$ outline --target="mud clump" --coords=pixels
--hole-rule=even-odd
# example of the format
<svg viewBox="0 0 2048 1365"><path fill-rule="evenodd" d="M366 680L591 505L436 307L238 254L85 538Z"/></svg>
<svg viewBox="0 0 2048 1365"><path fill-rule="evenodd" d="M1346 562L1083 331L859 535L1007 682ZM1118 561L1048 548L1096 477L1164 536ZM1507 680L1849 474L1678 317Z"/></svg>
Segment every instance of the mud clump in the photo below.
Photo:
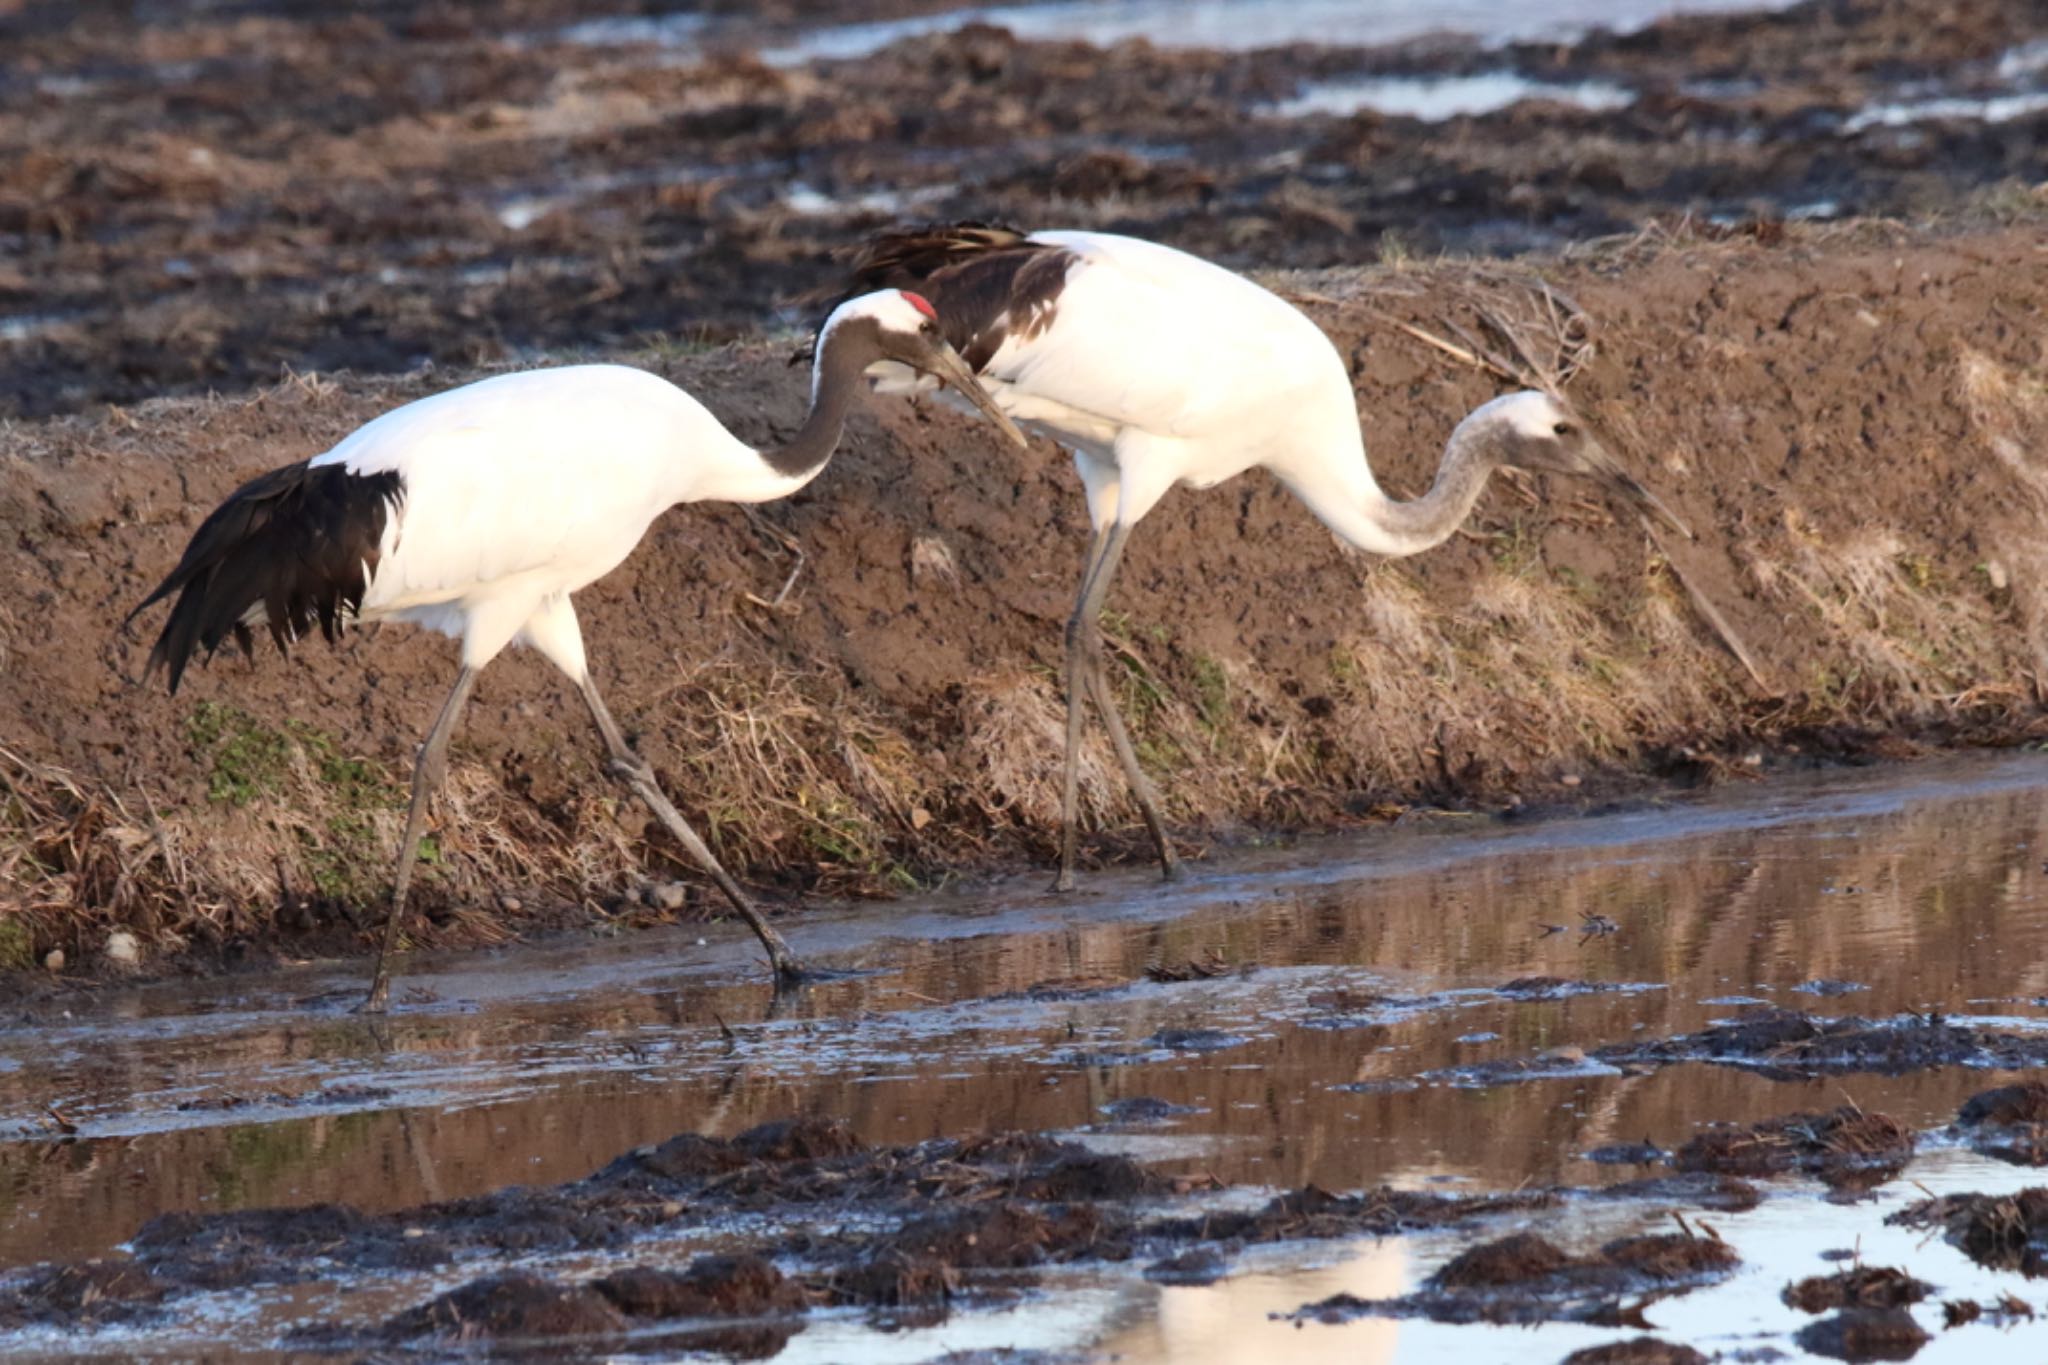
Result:
<svg viewBox="0 0 2048 1365"><path fill-rule="evenodd" d="M1679 1170L1750 1176L1771 1175L1795 1170L1813 1173L1831 1185L1867 1187L1891 1178L1903 1169L1915 1149L1915 1134L1901 1122L1886 1115L1870 1113L1852 1105L1821 1113L1800 1113L1746 1125L1715 1126L1697 1135L1675 1154L1672 1162Z"/></svg>
<svg viewBox="0 0 2048 1365"><path fill-rule="evenodd" d="M1076 1149L1040 1172L1020 1174L1010 1186L1015 1195L1048 1203L1072 1200L1133 1199L1166 1191L1173 1183L1124 1156Z"/></svg>
<svg viewBox="0 0 2048 1365"><path fill-rule="evenodd" d="M1137 1096L1105 1103L1099 1110L1104 1119L1113 1124L1132 1125L1163 1123L1202 1111L1193 1106L1183 1105L1148 1096Z"/></svg>
<svg viewBox="0 0 2048 1365"><path fill-rule="evenodd" d="M1131 1246L1125 1221L1085 1203L1045 1211L1008 1201L935 1215L909 1223L882 1244L906 1257L933 1259L953 1267L982 1269L1027 1267L1088 1257L1122 1260L1131 1256Z"/></svg>
<svg viewBox="0 0 2048 1365"><path fill-rule="evenodd" d="M589 1286L565 1286L529 1273L517 1272L481 1278L387 1320L380 1335L393 1344L429 1339L464 1341L508 1337L531 1339L616 1337L627 1331L627 1320L604 1295Z"/></svg>
<svg viewBox="0 0 2048 1365"><path fill-rule="evenodd" d="M1566 999L1574 996L1615 991L1620 988L1612 984L1548 976L1533 976L1511 980L1496 988L1497 993L1518 1000L1533 1001Z"/></svg>
<svg viewBox="0 0 2048 1365"><path fill-rule="evenodd" d="M1460 1289L1516 1285L1554 1274L1574 1263L1574 1259L1554 1244L1534 1233L1522 1233L1465 1250L1439 1270L1432 1281L1441 1288Z"/></svg>
<svg viewBox="0 0 2048 1365"><path fill-rule="evenodd" d="M1972 1299L1943 1301L1944 1328L1949 1329L1979 1321L2001 1326L2008 1326L2023 1321L2031 1322L2036 1316L2033 1306L2013 1295L2008 1293L1988 1307Z"/></svg>
<svg viewBox="0 0 2048 1365"><path fill-rule="evenodd" d="M1597 1188L1588 1192L1590 1197L1603 1200L1632 1200L1687 1204L1718 1212L1740 1212L1756 1207L1762 1196L1757 1186L1738 1177L1706 1171L1692 1171L1674 1175L1650 1177Z"/></svg>
<svg viewBox="0 0 2048 1365"><path fill-rule="evenodd" d="M883 1322L906 1326L924 1325L944 1319L953 1298L963 1290L964 1282L958 1271L936 1258L889 1248L831 1273L825 1287L829 1301L842 1306L874 1308Z"/></svg>
<svg viewBox="0 0 2048 1365"><path fill-rule="evenodd" d="M1298 1309L1296 1319L1336 1323L1362 1316L1421 1317L1444 1323L1526 1324L1561 1321L1641 1325L1639 1316L1624 1305L1624 1297L1652 1292L1665 1296L1711 1283L1728 1275L1741 1261L1733 1248L1718 1240L1677 1234L1644 1235L1612 1241L1590 1256L1573 1256L1537 1234L1520 1233L1466 1250L1435 1272L1418 1292L1395 1299L1371 1301L1344 1294Z"/></svg>
<svg viewBox="0 0 2048 1365"><path fill-rule="evenodd" d="M244 1285L292 1283L321 1277L321 1264L360 1270L421 1270L447 1265L452 1255L442 1236L412 1230L400 1219L369 1215L347 1205L324 1204L299 1208L246 1210L206 1215L179 1213L163 1215L144 1225L131 1242L137 1259L157 1275L186 1289L229 1289Z"/></svg>
<svg viewBox="0 0 2048 1365"><path fill-rule="evenodd" d="M1919 1302L1932 1292L1932 1286L1899 1269L1882 1267L1860 1267L1828 1276L1814 1276L1787 1286L1780 1295L1787 1305L1811 1314L1842 1308L1900 1308Z"/></svg>
<svg viewBox="0 0 2048 1365"><path fill-rule="evenodd" d="M1146 1267L1145 1276L1158 1283L1183 1286L1202 1286L1214 1283L1227 1274L1229 1261L1214 1248L1199 1247L1170 1257L1164 1258Z"/></svg>
<svg viewBox="0 0 2048 1365"><path fill-rule="evenodd" d="M1931 1338L1905 1308L1848 1309L1802 1328L1793 1338L1801 1348L1813 1354L1848 1361L1909 1361Z"/></svg>
<svg viewBox="0 0 2048 1365"><path fill-rule="evenodd" d="M813 1161L850 1156L865 1150L865 1145L856 1138L849 1127L841 1121L812 1118L804 1118L760 1125L741 1134L732 1144L737 1152L756 1161L782 1163Z"/></svg>
<svg viewBox="0 0 2048 1365"><path fill-rule="evenodd" d="M702 1256L682 1273L633 1266L594 1281L590 1287L629 1318L734 1317L763 1317L798 1311L806 1306L806 1294L771 1263L757 1256Z"/></svg>
<svg viewBox="0 0 2048 1365"><path fill-rule="evenodd" d="M1693 1034L1644 1044L1630 1044L1600 1049L1593 1056L1612 1063L1661 1064L1703 1060L1754 1067L1771 1076L1798 1077L1827 1072L1869 1072L1892 1075L1946 1065L1973 1065L2017 1069L2048 1065L2048 1038L2002 1032L1954 1023L1935 1016L1910 1015L1878 1022L1857 1017L1828 1018L1774 1008Z"/></svg>
<svg viewBox="0 0 2048 1365"><path fill-rule="evenodd" d="M1963 1103L1955 1124L1974 1150L2018 1164L2033 1166L2048 1165L2048 1083L2034 1081L1983 1091Z"/></svg>
<svg viewBox="0 0 2048 1365"><path fill-rule="evenodd" d="M144 1267L128 1259L106 1258L44 1267L10 1290L0 1291L0 1328L13 1328L35 1323L59 1323L83 1328L105 1323L129 1321L144 1315L165 1297L170 1287Z"/></svg>
<svg viewBox="0 0 2048 1365"><path fill-rule="evenodd" d="M1565 1358L1563 1365L1707 1365L1709 1358L1689 1346L1664 1342L1655 1338L1643 1337L1632 1340L1579 1349Z"/></svg>
<svg viewBox="0 0 2048 1365"><path fill-rule="evenodd" d="M1614 1143L1591 1149L1581 1154L1582 1160L1605 1165L1652 1165L1664 1161L1669 1154L1646 1138L1639 1143Z"/></svg>
<svg viewBox="0 0 2048 1365"><path fill-rule="evenodd" d="M1450 1226L1510 1212L1525 1212L1553 1207L1559 1202L1557 1195L1546 1190L1499 1196L1446 1196L1382 1187L1356 1195L1337 1195L1313 1186L1279 1196L1257 1211L1218 1213L1200 1217L1161 1220L1143 1225L1145 1234L1179 1240L1225 1241L1258 1244L1287 1240L1319 1240L1367 1235L1383 1236Z"/></svg>
<svg viewBox="0 0 2048 1365"><path fill-rule="evenodd" d="M2032 1278L2048 1274L2048 1188L2031 1187L2010 1195L1995 1196L1973 1193L1940 1196L1918 1202L1889 1215L1886 1222L1911 1227L1937 1227L1972 1260L1992 1270L2018 1271Z"/></svg>

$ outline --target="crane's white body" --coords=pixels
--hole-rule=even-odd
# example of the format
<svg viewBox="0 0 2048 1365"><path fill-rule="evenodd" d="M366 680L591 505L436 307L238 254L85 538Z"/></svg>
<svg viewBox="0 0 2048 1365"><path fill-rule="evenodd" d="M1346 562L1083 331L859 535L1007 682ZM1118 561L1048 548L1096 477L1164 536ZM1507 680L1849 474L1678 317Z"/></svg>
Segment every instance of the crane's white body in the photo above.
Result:
<svg viewBox="0 0 2048 1365"><path fill-rule="evenodd" d="M587 669L568 595L609 573L631 553L657 515L677 503L705 500L758 502L784 496L809 480L777 474L756 451L733 437L697 400L657 375L622 365L583 365L493 377L405 405L364 425L311 463L342 466L354 474L398 473L404 481L404 496L391 515L362 607L361 618L407 621L463 639L463 664L479 668L515 639L530 643L576 679Z"/></svg>
<svg viewBox="0 0 2048 1365"><path fill-rule="evenodd" d="M1086 230L1031 233L1029 240L1063 248L1075 256L1047 326L1035 332L1028 319L1012 319L1008 336L978 375L985 389L1013 419L1070 447L1096 527L1136 524L1176 482L1204 489L1258 465L1271 470L1335 532L1360 548L1395 556L1427 548L1391 530L1377 514L1387 502L1368 466L1348 370L1332 342L1309 317L1268 290L1220 266L1158 243ZM884 387L902 387L909 373L896 369Z"/></svg>

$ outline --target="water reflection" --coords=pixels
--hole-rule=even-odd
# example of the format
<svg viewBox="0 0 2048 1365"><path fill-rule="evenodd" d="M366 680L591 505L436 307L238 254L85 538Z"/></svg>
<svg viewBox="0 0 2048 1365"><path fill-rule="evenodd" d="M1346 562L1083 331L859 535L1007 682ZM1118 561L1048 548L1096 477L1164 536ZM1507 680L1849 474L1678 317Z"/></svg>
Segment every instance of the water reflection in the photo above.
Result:
<svg viewBox="0 0 2048 1365"><path fill-rule="evenodd" d="M739 960L658 935L601 947L461 960L408 979L419 1002L375 1031L319 1002L350 981L345 971L136 992L106 1000L89 1019L46 1018L1 1043L0 1255L8 1264L106 1250L157 1211L342 1200L377 1209L583 1175L628 1148L690 1130L723 1135L799 1112L840 1116L872 1142L900 1142L990 1128L1099 1131L1111 1102L1150 1097L1190 1110L1104 1136L1237 1184L1345 1188L1449 1177L1481 1189L1626 1177L1575 1155L1610 1141L1682 1142L1705 1119L1751 1119L1854 1100L1917 1125L1937 1124L1996 1075L1963 1070L1790 1082L1703 1065L1475 1089L1414 1079L1450 1067L1692 1030L1736 1008L1711 1002L1744 996L1828 1014L1924 1010L2040 1019L2048 985L2047 763L2020 758L1770 786L1692 807L1531 826L1430 827L1221 860L1179 891L1107 876L1089 902L982 898L818 921L811 935L894 969L826 985L771 1013L764 986L734 983ZM1102 1329L1140 1358L1192 1358L1216 1314L1256 1331L1264 1315L1380 1274L1399 1279L1405 1250L1361 1247L1321 1270L1240 1276L1204 1291L1124 1285ZM1514 999L1494 988L1537 975L1632 987L1559 999ZM1351 1356L1392 1351L1391 1323L1321 1335ZM1233 968L1181 984L1143 981L1146 968L1214 960ZM40 1117L52 1102L81 1127L79 1141L52 1141ZM1868 991L1829 997L1794 992L1815 977L1862 982ZM1605 937L1573 932L1595 913L1621 926ZM1283 1325L1291 1351L1319 1338Z"/></svg>

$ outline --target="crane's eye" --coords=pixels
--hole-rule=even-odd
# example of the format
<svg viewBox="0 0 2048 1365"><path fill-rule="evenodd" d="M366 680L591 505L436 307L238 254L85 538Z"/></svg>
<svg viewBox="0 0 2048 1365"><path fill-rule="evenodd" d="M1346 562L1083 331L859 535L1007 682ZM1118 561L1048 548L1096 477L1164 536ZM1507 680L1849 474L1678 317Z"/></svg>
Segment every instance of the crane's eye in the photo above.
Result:
<svg viewBox="0 0 2048 1365"><path fill-rule="evenodd" d="M1573 434L1576 429L1568 422L1560 421L1553 426L1553 434L1559 437L1567 437Z"/></svg>
<svg viewBox="0 0 2048 1365"><path fill-rule="evenodd" d="M936 335L938 329L935 322L928 320L921 324L920 331L923 335L930 336Z"/></svg>

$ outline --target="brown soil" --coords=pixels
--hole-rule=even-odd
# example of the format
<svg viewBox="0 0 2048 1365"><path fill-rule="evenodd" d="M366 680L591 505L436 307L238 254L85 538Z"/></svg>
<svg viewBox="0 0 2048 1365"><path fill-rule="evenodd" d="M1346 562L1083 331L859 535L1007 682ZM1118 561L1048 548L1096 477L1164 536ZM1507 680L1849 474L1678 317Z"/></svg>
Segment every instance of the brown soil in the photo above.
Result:
<svg viewBox="0 0 2048 1365"><path fill-rule="evenodd" d="M1733 1176L1694 1171L1681 1174L1647 1178L1600 1187L1592 1192L1593 1197L1604 1199L1656 1201L1693 1206L1714 1211L1739 1212L1754 1208L1761 1200L1761 1192L1756 1185Z"/></svg>
<svg viewBox="0 0 2048 1365"><path fill-rule="evenodd" d="M2048 1083L2035 1081L1986 1090L1970 1098L1960 1108L1956 1123L1973 1149L2019 1164L2033 1166L2048 1165Z"/></svg>
<svg viewBox="0 0 2048 1365"><path fill-rule="evenodd" d="M1640 1312L1624 1305L1624 1298L1683 1292L1725 1277L1741 1262L1733 1248L1716 1239L1674 1233L1635 1236L1611 1242L1590 1256L1573 1256L1535 1233L1520 1233L1466 1250L1439 1269L1416 1292L1396 1299L1368 1301L1344 1293L1297 1310L1299 1318L1335 1324L1361 1316L1423 1317L1446 1323L1524 1323L1575 1321L1619 1325L1636 1321Z"/></svg>
<svg viewBox="0 0 2048 1365"><path fill-rule="evenodd" d="M1993 1269L2019 1271L2031 1277L2048 1276L2048 1189L2035 1187L2009 1195L1996 1196L1970 1193L1940 1196L1915 1203L1887 1217L1887 1221L1913 1227L1939 1228L1975 1262Z"/></svg>
<svg viewBox="0 0 2048 1365"><path fill-rule="evenodd" d="M1862 1072L1895 1075L1930 1067L1972 1065L2016 1069L2048 1065L2048 1043L2036 1036L1952 1023L1936 1015L1909 1015L1877 1022L1852 1016L1832 1018L1772 1008L1690 1035L1642 1044L1621 1044L1597 1049L1592 1055L1605 1062L1636 1065L1705 1060L1751 1068L1774 1077L1801 1078L1823 1073Z"/></svg>
<svg viewBox="0 0 2048 1365"><path fill-rule="evenodd" d="M1886 215L1944 212L1989 184L2035 185L2044 174L2044 116L1848 131L1848 115L1932 79L1982 85L2002 51L2048 32L2048 19L2029 0L1813 0L1767 22L1727 16L1665 22L1636 34L1488 51L1432 39L1385 51L1300 47L1242 53L1023 41L987 24L903 42L861 60L769 67L747 50L778 41L792 17L843 19L935 8L928 0L726 9L700 53L564 41L563 26L607 8L580 0L500 0L418 14L389 3L338 14L277 0L189 13L176 25L110 12L73 25L55 0L25 0L0 15L12 78L0 84L0 228L11 246L0 305L44 321L0 372L0 414L32 415L273 381L281 370L407 370L424 358L455 367L539 348L615 347L649 335L723 339L755 331L776 304L830 279L831 253L891 210L862 200L880 191L929 216L1061 217L1158 236L1241 265L1344 265L1442 247L1499 252L1629 229L1657 212L1776 222L1791 212ZM1610 79L1642 93L1627 109L1595 112L1545 98L1439 125L1380 115L1280 117L1271 106L1313 79L1360 74L1440 75L1504 65L1538 80Z"/></svg>
<svg viewBox="0 0 2048 1365"><path fill-rule="evenodd" d="M464 1341L502 1337L528 1339L610 1337L624 1334L627 1320L593 1287L556 1285L530 1273L512 1272L480 1279L398 1315L386 1324L383 1335L392 1342L432 1339Z"/></svg>
<svg viewBox="0 0 2048 1365"><path fill-rule="evenodd" d="M1580 1349L1565 1358L1564 1365L1705 1365L1709 1358L1690 1347L1666 1342L1653 1338L1644 1337L1627 1341Z"/></svg>
<svg viewBox="0 0 2048 1365"><path fill-rule="evenodd" d="M1816 1314L1839 1308L1900 1308L1919 1302L1931 1293L1933 1287L1902 1270L1886 1267L1859 1267L1833 1275L1811 1277L1784 1288L1781 1296L1788 1305L1808 1313Z"/></svg>
<svg viewBox="0 0 2048 1365"><path fill-rule="evenodd" d="M35 1267L0 1280L0 1326L128 1321L189 1292L322 1281L371 1272L396 1282L543 1252L606 1253L609 1271L585 1282L498 1268L378 1322L328 1321L294 1329L292 1343L320 1351L460 1340L647 1339L752 1358L774 1353L816 1308L859 1308L886 1326L936 1322L956 1305L1010 1301L1055 1265L1143 1259L1155 1280L1203 1284L1228 1273L1232 1256L1249 1243L1394 1235L1558 1208L1559 1191L1461 1197L1381 1189L1340 1196L1313 1187L1282 1195L1255 1212L1157 1213L1150 1205L1202 1194L1207 1182L1175 1180L1041 1136L1009 1133L888 1148L859 1144L837 1123L803 1120L764 1125L727 1140L688 1134L625 1155L586 1179L554 1187L522 1187L375 1215L336 1205L158 1216L129 1239L130 1256ZM1419 1296L1390 1308L1463 1321L1624 1320L1621 1297L1691 1289L1738 1264L1734 1251L1718 1240L1673 1234L1627 1237L1580 1258L1526 1232L1469 1250L1443 1269ZM700 1256L680 1271L634 1262L634 1246L743 1210L757 1231L723 1234L745 1245L729 1254ZM1366 1309L1333 1302L1304 1312L1322 1316ZM1669 1205L1665 1191L1645 1191L1644 1200Z"/></svg>
<svg viewBox="0 0 2048 1365"><path fill-rule="evenodd" d="M1803 1349L1816 1355L1849 1361L1909 1361L1931 1337L1904 1308L1850 1309L1802 1328L1793 1340Z"/></svg>
<svg viewBox="0 0 2048 1365"><path fill-rule="evenodd" d="M1884 482L1847 478L1867 450L1998 450L2048 426L2032 385L2041 358L2006 319L2037 308L2034 233L2000 231L1954 238L1664 247L1561 263L1549 274L1605 325L1602 355L1578 387L1639 451L1683 452L1655 478L1707 538L1676 553L1787 691L1764 703L1692 614L1662 555L1562 484L1546 504L1495 491L1469 537L1415 562L1363 570L1260 478L1231 495L1172 499L1136 540L1117 606L1143 627L1123 639L1152 704L1138 722L1182 826L1337 824L1384 801L1552 800L1565 771L1702 772L1761 740L1804 752L1855 753L1889 730L1992 740L2034 725L2031 693L2010 688L2036 647L2032 533L2013 509L2024 466L1905 462ZM1007 452L953 417L892 404L863 419L828 477L771 515L808 553L794 615L751 606L788 574L788 559L729 508L674 513L624 568L585 594L585 626L613 703L726 860L789 890L867 890L997 856L1044 858L1057 807L1056 649L1081 512L1056 458ZM446 380L289 385L251 403L191 403L37 428L0 499L7 600L35 605L0 622L0 700L11 710L7 855L39 874L9 880L7 952L19 965L57 947L87 966L117 923L154 948L230 952L281 933L356 943L388 875L408 754L448 677L445 643L398 630L211 671L173 701L131 683L145 637L109 634L212 500L250 472L314 450L376 411ZM671 916L627 898L638 866L677 866L627 808L613 815L581 730L543 664L515 655L491 669L464 729L437 835L449 856L429 873L430 941L486 940L596 898L627 924ZM1381 308L1431 327L1491 274L1451 265L1317 284L1350 297L1312 307L1372 359L1361 377L1387 479L1404 492L1420 487L1446 419L1493 388L1372 320ZM796 420L801 379L775 380L760 349L740 347L664 366L757 438ZM1105 752L1085 768L1087 808L1126 848L1132 831ZM1872 407L1845 444L1837 393L1868 387L1921 396ZM947 546L954 577L919 583L906 570L932 537ZM1290 602L1284 619L1206 610L1217 596ZM1733 441L1700 425L1704 411L1741 411L1751 430ZM1870 329L1823 301L1856 297L1892 319ZM1609 686L1584 686L1587 652L1601 656ZM1774 378L1788 366L1819 367L1795 386Z"/></svg>
<svg viewBox="0 0 2048 1365"><path fill-rule="evenodd" d="M116 630L210 505L251 473L316 452L375 413L565 338L670 374L753 441L794 426L805 386L761 332L766 300L830 280L828 255L875 215L793 215L778 196L795 177L838 191L956 184L924 208L1139 230L1251 267L1278 260L1333 268L1274 277L1350 354L1379 474L1399 494L1423 488L1452 420L1500 386L1389 321L1445 336L1491 312L1539 328L1535 272L1582 308L1598 348L1572 392L1703 538L1666 547L1580 486L1499 480L1465 535L1412 563L1363 564L1263 476L1166 501L1132 543L1109 623L1138 740L1183 840L1367 823L1422 802L1510 809L1588 800L1649 779L1711 783L1777 763L1910 752L1922 743L2013 742L2044 729L2033 679L2048 651L2033 452L2046 443L2039 203L2015 191L1941 224L1665 226L1514 267L1383 253L1375 227L1425 204L1446 241L1483 242L1503 215L1558 235L1636 226L1647 209L1780 204L1812 192L1906 213L2039 168L2038 119L1947 129L1908 149L1884 131L1845 138L1829 119L1921 69L1900 35L1939 32L1941 61L1969 64L2042 29L2038 6L1874 0L1753 24L1684 24L1511 59L1536 75L1636 70L1659 82L1687 61L1770 74L1783 98L1658 95L1610 117L1538 102L1442 128L1399 119L1248 119L1305 74L1469 66L1470 52L1214 54L1021 42L985 28L900 44L870 61L781 70L726 53L673 73L646 52L501 42L478 16L310 18L284 5L169 27L65 26L42 4L0 15L23 79L0 83L0 231L23 243L0 305L75 319L8 349L0 401L43 415L0 436L0 968L100 969L112 930L136 935L146 967L365 946L389 875L410 755L450 675L447 643L397 629L213 669L172 700L135 683L150 626ZM956 872L1048 858L1058 801L1057 648L1086 520L1060 456L1009 451L953 416L892 402L859 419L839 460L809 491L756 517L729 507L678 510L580 605L601 685L686 812L733 868L772 895L896 893ZM661 886L687 865L608 785L558 678L523 654L492 667L458 738L413 942L475 944L562 923L648 924L696 913ZM1093 739L1082 772L1093 860L1142 851L1112 757ZM624 182L511 229L490 205L599 170ZM1752 680L1695 607L1712 601L1761 670ZM507 12L543 35L580 10L536 0ZM389 380L314 372L409 367L431 355L443 368ZM1188 153L1159 160L1113 144L1170 137ZM99 405L218 385L236 396ZM716 169L679 184L677 159Z"/></svg>
<svg viewBox="0 0 2048 1365"><path fill-rule="evenodd" d="M1672 1157L1678 1170L1756 1176L1799 1170L1815 1173L1831 1183L1852 1183L1864 1188L1897 1174L1912 1156L1916 1140L1913 1130L1889 1115L1869 1113L1852 1105L1823 1113L1798 1113L1743 1126L1717 1125L1697 1135Z"/></svg>

